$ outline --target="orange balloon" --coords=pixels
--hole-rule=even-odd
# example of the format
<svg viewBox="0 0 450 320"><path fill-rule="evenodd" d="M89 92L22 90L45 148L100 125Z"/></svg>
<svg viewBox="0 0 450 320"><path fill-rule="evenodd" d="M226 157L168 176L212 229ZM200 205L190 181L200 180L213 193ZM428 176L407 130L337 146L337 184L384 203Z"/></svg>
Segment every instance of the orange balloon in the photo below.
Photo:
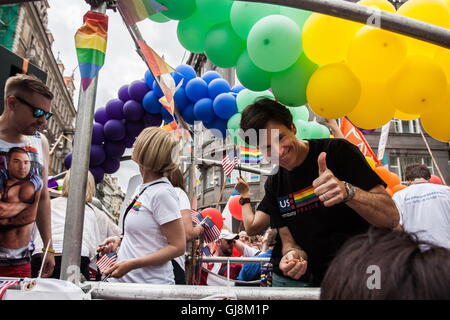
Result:
<svg viewBox="0 0 450 320"><path fill-rule="evenodd" d="M389 170L382 166L379 166L374 169L374 170L383 181L389 186L390 186L391 177L391 173Z"/></svg>
<svg viewBox="0 0 450 320"><path fill-rule="evenodd" d="M393 187L399 185L401 182L400 177L396 174L392 172L391 171L390 181L390 185L388 186Z"/></svg>
<svg viewBox="0 0 450 320"><path fill-rule="evenodd" d="M394 193L393 192L389 187L387 188L386 189L387 193L392 197Z"/></svg>
<svg viewBox="0 0 450 320"><path fill-rule="evenodd" d="M393 186L392 189L393 194L395 194L397 192L406 188L406 186L401 184L396 184L398 185Z"/></svg>

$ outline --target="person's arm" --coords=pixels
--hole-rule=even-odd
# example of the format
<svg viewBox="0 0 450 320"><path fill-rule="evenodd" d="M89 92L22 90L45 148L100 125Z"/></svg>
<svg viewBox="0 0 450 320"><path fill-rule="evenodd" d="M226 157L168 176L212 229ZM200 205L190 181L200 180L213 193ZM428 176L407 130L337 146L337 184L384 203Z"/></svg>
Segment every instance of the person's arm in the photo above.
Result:
<svg viewBox="0 0 450 320"><path fill-rule="evenodd" d="M27 203L9 203L0 201L0 226L1 224L1 220L4 219L10 218L15 216L19 214L24 210L30 207L31 205ZM8 222L5 220L4 223Z"/></svg>
<svg viewBox="0 0 450 320"><path fill-rule="evenodd" d="M132 270L152 265L160 265L184 254L185 252L186 241L182 219L176 219L160 226L163 234L167 239L167 245L160 249L146 256L138 258L120 261L110 268L105 271L105 274L111 274L112 277L119 278L126 274Z"/></svg>
<svg viewBox="0 0 450 320"><path fill-rule="evenodd" d="M306 272L307 266L307 256L306 252L301 249L297 244L293 238L291 233L287 227L283 227L278 229L278 230L282 244L282 258L280 262L279 267L285 276L290 277L297 280Z"/></svg>
<svg viewBox="0 0 450 320"><path fill-rule="evenodd" d="M259 253L261 251L247 245L241 241L240 240L236 240L235 243L235 247L243 257L253 257Z"/></svg>
<svg viewBox="0 0 450 320"><path fill-rule="evenodd" d="M353 199L345 203L358 213L362 217L371 224L378 227L393 228L399 223L399 213L393 201L382 185L377 185L368 191L366 191L354 186L355 192ZM322 152L318 157L319 177L313 182L314 192L327 208L340 203L346 199L348 195L343 181L339 180L327 166L326 161L326 153Z"/></svg>
<svg viewBox="0 0 450 320"><path fill-rule="evenodd" d="M32 204L27 204L27 207L23 210L17 214L9 217L10 218L4 218L0 219L0 226L17 227L19 227L27 225L34 222L36 219L36 212L38 205L37 201L36 201ZM40 193L40 191L36 193L35 197L39 199Z"/></svg>
<svg viewBox="0 0 450 320"><path fill-rule="evenodd" d="M184 228L185 229L186 241L189 241L198 238L204 232L204 228L203 227L199 225L193 226L193 224L190 211L188 210L181 210L181 212Z"/></svg>
<svg viewBox="0 0 450 320"><path fill-rule="evenodd" d="M340 129L336 119L327 119L327 123L328 127L330 130L332 135L336 138L340 138L344 139L345 138L341 130Z"/></svg>
<svg viewBox="0 0 450 320"><path fill-rule="evenodd" d="M260 233L266 229L270 223L270 217L267 213L257 210L254 214L250 203L247 203L242 206L242 214L244 226L245 230L249 236L256 235ZM240 177L238 177L238 182L235 188L240 193L242 198L250 198L250 191L248 183Z"/></svg>

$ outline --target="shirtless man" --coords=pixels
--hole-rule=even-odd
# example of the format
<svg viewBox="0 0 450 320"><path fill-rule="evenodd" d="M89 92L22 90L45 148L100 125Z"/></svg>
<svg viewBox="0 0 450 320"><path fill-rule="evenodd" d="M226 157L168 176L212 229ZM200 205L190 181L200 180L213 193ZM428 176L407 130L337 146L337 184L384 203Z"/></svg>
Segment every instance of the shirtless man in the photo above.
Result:
<svg viewBox="0 0 450 320"><path fill-rule="evenodd" d="M32 196L29 182L21 186L20 190L9 181L7 181L11 190L7 191L8 202L2 202L0 208L0 276L11 277L31 277L31 236L35 221L45 245L49 243L49 251L44 262L42 277L47 277L52 274L54 266L54 259L51 238L51 219L50 200L47 188L49 153L48 140L37 131L43 127L52 115L50 111L53 95L45 84L33 76L23 75L16 75L8 79L5 86L5 111L0 117L0 157L16 147L26 149L30 160L30 170L39 177L41 183L36 183L36 180L30 179L36 191ZM25 170L19 165L15 173L9 172L9 179L12 175L16 179L20 180ZM14 171L15 165L10 158L8 166L12 166ZM22 200L32 203L16 202L11 203L12 200Z"/></svg>

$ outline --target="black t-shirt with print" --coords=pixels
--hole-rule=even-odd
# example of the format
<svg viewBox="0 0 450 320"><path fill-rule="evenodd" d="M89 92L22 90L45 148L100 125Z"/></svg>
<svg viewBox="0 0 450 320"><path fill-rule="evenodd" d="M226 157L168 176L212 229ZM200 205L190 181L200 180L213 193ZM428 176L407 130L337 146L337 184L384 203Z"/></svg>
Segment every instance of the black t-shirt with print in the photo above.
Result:
<svg viewBox="0 0 450 320"><path fill-rule="evenodd" d="M284 169L280 167L278 173L268 178L265 184L265 195L257 209L270 215L271 227L275 228L288 227L295 241L308 255L308 267L307 272L299 281L309 281L315 286L319 286L331 261L345 241L357 234L368 231L369 223L356 212L345 204L341 203L331 207L325 207L314 193L313 182L318 176L318 167L317 158L322 151L327 153L326 162L328 167L339 180L348 182L366 191L376 186L385 184L371 168L358 148L344 139L316 139L309 141L309 151L307 157L301 165L291 171ZM282 245L279 238L273 251L272 258L275 274L284 275L279 269L279 263L282 256Z"/></svg>

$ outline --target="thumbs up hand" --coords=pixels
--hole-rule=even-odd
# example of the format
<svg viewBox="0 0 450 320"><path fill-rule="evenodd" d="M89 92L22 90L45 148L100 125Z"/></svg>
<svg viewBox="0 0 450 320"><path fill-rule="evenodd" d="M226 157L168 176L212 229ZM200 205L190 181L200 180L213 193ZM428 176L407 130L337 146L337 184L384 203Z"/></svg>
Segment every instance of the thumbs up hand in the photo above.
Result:
<svg viewBox="0 0 450 320"><path fill-rule="evenodd" d="M314 192L319 198L323 202L324 206L329 207L337 204L343 201L347 196L347 194L344 183L334 176L333 172L328 168L326 162L326 158L327 154L323 151L318 158L319 177L313 181Z"/></svg>

